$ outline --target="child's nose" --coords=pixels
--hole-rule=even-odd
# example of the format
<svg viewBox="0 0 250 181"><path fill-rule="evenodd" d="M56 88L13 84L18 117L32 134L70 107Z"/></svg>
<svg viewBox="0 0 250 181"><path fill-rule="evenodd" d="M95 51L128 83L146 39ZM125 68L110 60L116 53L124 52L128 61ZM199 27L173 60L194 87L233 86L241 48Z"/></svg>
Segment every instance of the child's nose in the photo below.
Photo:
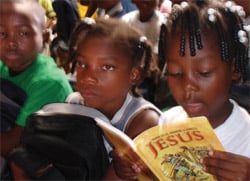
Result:
<svg viewBox="0 0 250 181"><path fill-rule="evenodd" d="M195 80L192 79L194 78L187 76L183 82L185 94L184 93L185 99L189 99L191 98L193 93L197 91L197 88Z"/></svg>
<svg viewBox="0 0 250 181"><path fill-rule="evenodd" d="M18 46L17 39L13 34L9 34L7 38L7 48L13 50L17 49Z"/></svg>
<svg viewBox="0 0 250 181"><path fill-rule="evenodd" d="M84 72L79 73L79 76L80 82L86 85L89 84L89 85L96 84L97 82L96 74L93 70L87 69L85 69Z"/></svg>
<svg viewBox="0 0 250 181"><path fill-rule="evenodd" d="M7 44L7 48L11 50L13 50L17 49L18 45L17 42L11 41Z"/></svg>

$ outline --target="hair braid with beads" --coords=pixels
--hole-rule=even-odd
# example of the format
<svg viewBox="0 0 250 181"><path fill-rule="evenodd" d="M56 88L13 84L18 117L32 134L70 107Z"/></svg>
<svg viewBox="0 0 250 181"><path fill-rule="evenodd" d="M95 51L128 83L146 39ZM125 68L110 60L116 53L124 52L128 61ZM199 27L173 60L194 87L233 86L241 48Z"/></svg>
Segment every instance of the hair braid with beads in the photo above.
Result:
<svg viewBox="0 0 250 181"><path fill-rule="evenodd" d="M242 74L243 80L247 78L246 76L249 76L246 70L247 65L249 60L248 56L249 40L248 34L244 28L243 24L243 20L241 15L244 14L242 9L235 5L230 3L224 4L211 0L189 0L189 1L174 5L171 13L167 19L166 30L165 37L159 37L165 40L160 40L159 49L167 49L165 41L166 41L167 36L171 36L171 34L177 32L181 32L180 45L180 55L184 57L186 52L185 48L185 44L189 42L189 48L191 57L196 55L196 49L202 49L203 45L202 46L201 32L210 32L216 30L217 34L218 34L221 52L221 59L227 62L231 62L235 59L235 71ZM159 55L160 60L165 57L163 50ZM190 40L186 41L186 36Z"/></svg>

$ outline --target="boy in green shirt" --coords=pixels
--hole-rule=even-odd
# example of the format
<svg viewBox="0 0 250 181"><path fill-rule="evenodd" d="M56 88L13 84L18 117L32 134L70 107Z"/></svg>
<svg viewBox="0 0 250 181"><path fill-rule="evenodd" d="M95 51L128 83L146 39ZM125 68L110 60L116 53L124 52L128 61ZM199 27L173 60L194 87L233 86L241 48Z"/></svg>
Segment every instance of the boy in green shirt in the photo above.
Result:
<svg viewBox="0 0 250 181"><path fill-rule="evenodd" d="M13 0L0 1L0 75L1 79L6 79L19 87L25 92L26 98L21 108L16 120L16 126L10 130L5 132L1 132L0 140L1 144L0 150L1 152L1 156L5 156L20 143L20 138L26 124L26 121L29 115L40 109L43 105L54 102L64 102L68 94L72 92L72 89L64 72L58 68L53 59L47 56L39 54L41 53L47 35L45 29L44 9L43 9L36 0L21 0L19 1Z"/></svg>

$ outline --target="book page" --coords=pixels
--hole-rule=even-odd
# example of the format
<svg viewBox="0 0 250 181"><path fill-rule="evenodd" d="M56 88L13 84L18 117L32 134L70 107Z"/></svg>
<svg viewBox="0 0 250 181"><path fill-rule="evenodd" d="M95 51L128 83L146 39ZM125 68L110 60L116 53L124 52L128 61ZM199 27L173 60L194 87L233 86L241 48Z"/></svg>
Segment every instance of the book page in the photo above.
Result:
<svg viewBox="0 0 250 181"><path fill-rule="evenodd" d="M209 150L213 149L220 150L224 150L223 146L220 143L206 117L197 117L195 118L187 118L186 120L182 120L168 123L164 125L156 126L145 131L139 135L134 139L134 144L135 142L137 152L143 160L157 177L160 180L168 181L175 180L190 180L195 181L201 180L212 181L216 179L213 176L203 171L202 165L200 163L200 159L204 157L208 156Z"/></svg>
<svg viewBox="0 0 250 181"><path fill-rule="evenodd" d="M97 118L96 120L97 124L102 130L104 135L108 141L112 146L114 148L121 153L123 153L126 159L128 159L130 162L135 163L139 161L142 162L142 160L136 152L136 149L133 141L130 137L120 130L114 127L110 124L108 124L105 122ZM140 175L138 176L138 180L145 181L150 181L154 179L151 179L151 177L152 173L147 167L144 172Z"/></svg>

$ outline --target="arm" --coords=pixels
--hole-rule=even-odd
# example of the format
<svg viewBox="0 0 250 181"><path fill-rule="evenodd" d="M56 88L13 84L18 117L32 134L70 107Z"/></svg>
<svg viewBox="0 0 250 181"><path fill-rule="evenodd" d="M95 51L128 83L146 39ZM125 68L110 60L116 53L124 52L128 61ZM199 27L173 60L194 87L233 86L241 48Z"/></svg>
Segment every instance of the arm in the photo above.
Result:
<svg viewBox="0 0 250 181"><path fill-rule="evenodd" d="M7 132L2 132L0 136L0 141L1 145L0 149L1 153L1 156L7 156L8 153L14 148L20 144L21 136L23 132L24 128L20 126L19 126L14 127L14 128Z"/></svg>
<svg viewBox="0 0 250 181"><path fill-rule="evenodd" d="M213 151L209 153L209 157L205 158L201 160L205 167L205 171L206 171L216 176L218 180L228 180L226 181L235 180L237 177L237 180L241 180L243 181L250 180L250 158L239 155L233 154L233 153L218 151Z"/></svg>
<svg viewBox="0 0 250 181"><path fill-rule="evenodd" d="M92 1L89 1L88 8L87 12L86 13L85 17L91 17L94 13L96 11L97 7L96 3Z"/></svg>
<svg viewBox="0 0 250 181"><path fill-rule="evenodd" d="M111 154L112 158L113 156L113 161L109 168L104 177L104 180L113 180L111 179L119 180L123 179L136 180L137 175L141 173L142 170L146 167L142 161L142 160L138 158L138 161L135 163L130 162L124 158L122 154L114 150ZM154 111L150 110L145 110L139 114L134 118L129 126L126 130L126 134L132 138L134 138L138 135L145 130L150 128L158 124L159 115Z"/></svg>

